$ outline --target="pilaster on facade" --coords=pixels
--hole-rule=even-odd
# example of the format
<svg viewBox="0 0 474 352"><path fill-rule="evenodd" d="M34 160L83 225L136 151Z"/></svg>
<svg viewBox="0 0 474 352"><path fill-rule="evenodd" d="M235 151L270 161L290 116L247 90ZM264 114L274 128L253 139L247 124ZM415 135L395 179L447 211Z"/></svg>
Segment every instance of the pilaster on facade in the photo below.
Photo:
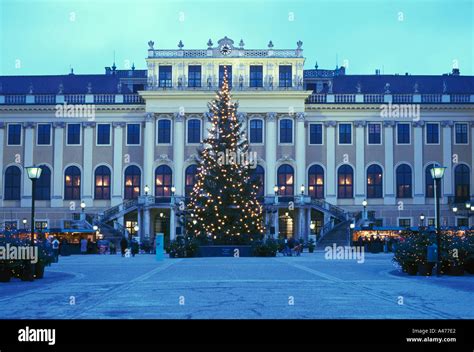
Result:
<svg viewBox="0 0 474 352"><path fill-rule="evenodd" d="M446 167L445 173L443 179L443 186L442 188L444 196L449 197L453 195L453 184L452 180L453 170L452 140L452 129L454 125L453 121L441 121L442 132L443 160L442 166Z"/></svg>
<svg viewBox="0 0 474 352"><path fill-rule="evenodd" d="M383 122L384 130L384 152L385 156L384 185L384 205L395 205L396 201L395 195L394 180L394 130L395 122L388 120Z"/></svg>
<svg viewBox="0 0 474 352"><path fill-rule="evenodd" d="M295 144L296 174L296 182L295 193L301 185L305 185L306 171L306 144L305 121L305 113L299 111L296 115L296 131Z"/></svg>
<svg viewBox="0 0 474 352"><path fill-rule="evenodd" d="M82 193L82 199L85 203L87 207L93 207L93 184L92 180L93 168L93 147L94 143L93 138L93 130L97 124L94 122L82 122L84 138L83 139L84 143L83 150L83 160Z"/></svg>
<svg viewBox="0 0 474 352"><path fill-rule="evenodd" d="M24 150L22 160L23 158L23 193L21 199L21 207L27 207L31 206L32 188L32 181L30 180L26 171L26 167L32 166L34 164L33 155L34 134L35 128L35 124L30 122L23 123L24 133Z"/></svg>
<svg viewBox="0 0 474 352"><path fill-rule="evenodd" d="M365 197L365 190L365 128L368 122L359 120L354 122L356 139L356 159L355 188L355 204L361 204Z"/></svg>
<svg viewBox="0 0 474 352"><path fill-rule="evenodd" d="M63 167L64 137L64 130L66 126L66 122L54 122L53 125L54 132L53 163L53 177L51 207L63 207Z"/></svg>
<svg viewBox="0 0 474 352"><path fill-rule="evenodd" d="M174 125L173 150L174 176L175 181L174 182L176 189L176 195L180 196L184 194L184 186L183 181L184 177L184 152L185 136L184 123L185 117L184 113L180 111L174 114Z"/></svg>
<svg viewBox="0 0 474 352"><path fill-rule="evenodd" d="M414 152L414 163L413 167L414 171L414 191L413 204L423 204L425 200L423 189L424 172L423 163L423 131L424 121L420 120L413 122L414 132L413 140L414 146L413 150Z"/></svg>
<svg viewBox="0 0 474 352"><path fill-rule="evenodd" d="M123 202L122 191L123 193L122 177L123 169L123 165L125 157L123 151L123 132L126 126L126 122L113 122L113 131L114 139L113 146L114 144L113 153L113 166L112 189L112 196L111 205L114 206L119 204Z"/></svg>
<svg viewBox="0 0 474 352"><path fill-rule="evenodd" d="M153 179L153 175L154 151L155 121L155 117L153 113L145 113L144 134L144 172L144 186L148 186L152 195L154 194L155 187L153 187L154 184Z"/></svg>
<svg viewBox="0 0 474 352"><path fill-rule="evenodd" d="M266 173L266 178L265 182L266 188L266 194L273 194L273 188L276 183L276 175L275 171L276 165L277 143L277 114L274 112L269 112L266 116L266 141L265 145Z"/></svg>
<svg viewBox="0 0 474 352"><path fill-rule="evenodd" d="M336 146L335 133L337 122L335 121L325 121L324 124L326 131L326 162L327 166L326 171L327 176L326 181L326 199L329 203L336 204L337 200L336 189L336 175L335 170L336 166L335 159Z"/></svg>

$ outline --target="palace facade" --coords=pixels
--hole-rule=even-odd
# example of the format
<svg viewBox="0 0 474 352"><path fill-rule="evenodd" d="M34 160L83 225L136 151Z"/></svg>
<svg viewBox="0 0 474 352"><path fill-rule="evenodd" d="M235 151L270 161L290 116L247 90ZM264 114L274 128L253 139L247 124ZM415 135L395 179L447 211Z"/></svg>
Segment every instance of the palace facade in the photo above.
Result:
<svg viewBox="0 0 474 352"><path fill-rule="evenodd" d="M242 121L252 149L258 155L258 166L252 171L263 183L259 196L265 208L265 221L270 235L307 237L312 222L316 231L326 234L339 222L361 221L362 201L367 200L366 218L378 226L406 227L418 226L421 213L430 225L434 218L434 193L430 170L434 164L446 167L441 189L441 224L451 226L474 226L468 201L473 198L474 130L474 76L461 76L458 68L440 76L371 74L350 76L343 67L332 70L306 69L301 41L292 49L275 49L271 41L265 49L246 49L243 40L238 44L225 36L214 45L210 39L206 48L189 50L180 42L177 49L157 49L151 40L148 44L147 69L118 70L115 66L107 67L104 74L74 74L51 76L0 76L0 222L5 226L21 228L23 218L29 219L33 185L23 168L34 164L43 166L42 176L36 185L36 227L44 229L90 228L94 223L106 234L138 231L143 240L161 231L171 238L182 232L178 218L187 216L182 206L194 183L197 150L210 124L207 104L216 94L226 66L229 73L233 99L239 101L238 118Z"/></svg>

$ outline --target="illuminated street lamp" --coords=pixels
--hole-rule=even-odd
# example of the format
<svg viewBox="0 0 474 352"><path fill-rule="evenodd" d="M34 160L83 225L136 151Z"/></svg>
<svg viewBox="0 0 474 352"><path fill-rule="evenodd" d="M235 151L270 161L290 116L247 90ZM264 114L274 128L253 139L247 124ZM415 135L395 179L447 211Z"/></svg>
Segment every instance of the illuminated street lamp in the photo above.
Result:
<svg viewBox="0 0 474 352"><path fill-rule="evenodd" d="M276 196L278 196L278 187L276 184L273 188L275 195Z"/></svg>
<svg viewBox="0 0 474 352"><path fill-rule="evenodd" d="M42 168L40 167L32 166L26 168L29 179L32 181L32 195L31 216L31 243L33 247L34 245L34 226L35 204L35 193L36 182L40 177L42 172Z"/></svg>
<svg viewBox="0 0 474 352"><path fill-rule="evenodd" d="M363 209L364 220L367 220L367 215L366 208L368 203L366 199L365 199L362 201Z"/></svg>
<svg viewBox="0 0 474 352"><path fill-rule="evenodd" d="M452 210L454 213L457 213L458 209L455 205Z"/></svg>
<svg viewBox="0 0 474 352"><path fill-rule="evenodd" d="M148 185L144 185L146 186L144 188L145 196L147 196L150 190L150 189Z"/></svg>
<svg viewBox="0 0 474 352"><path fill-rule="evenodd" d="M304 195L305 189L305 187L303 183L300 188L301 192L301 195Z"/></svg>
<svg viewBox="0 0 474 352"><path fill-rule="evenodd" d="M86 203L83 201L81 201L80 205L82 213L83 211L84 213L84 211L86 207Z"/></svg>
<svg viewBox="0 0 474 352"><path fill-rule="evenodd" d="M433 166L430 170L431 175L434 181L434 186L435 208L435 222L437 237L437 276L441 275L440 274L441 258L441 252L440 229L440 200L438 194L440 187L440 183L442 178L443 178L446 167L438 167L433 165ZM467 203L466 206L467 208Z"/></svg>
<svg viewBox="0 0 474 352"><path fill-rule="evenodd" d="M27 220L25 217L22 221L25 231L26 229Z"/></svg>
<svg viewBox="0 0 474 352"><path fill-rule="evenodd" d="M94 225L93 228L94 231L97 231L98 230L98 226L96 225Z"/></svg>
<svg viewBox="0 0 474 352"><path fill-rule="evenodd" d="M174 196L174 193L175 195L176 190L175 186L172 186L171 189L171 195Z"/></svg>
<svg viewBox="0 0 474 352"><path fill-rule="evenodd" d="M422 212L419 217L420 221L420 226L423 226L424 224L425 216Z"/></svg>

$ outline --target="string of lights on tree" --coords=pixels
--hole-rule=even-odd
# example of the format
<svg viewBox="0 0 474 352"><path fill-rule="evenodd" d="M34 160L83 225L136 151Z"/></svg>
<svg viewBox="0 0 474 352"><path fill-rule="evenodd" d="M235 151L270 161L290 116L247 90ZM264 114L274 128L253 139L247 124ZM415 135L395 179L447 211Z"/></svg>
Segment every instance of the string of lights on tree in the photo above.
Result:
<svg viewBox="0 0 474 352"><path fill-rule="evenodd" d="M237 243L262 237L265 230L263 223L263 209L257 199L258 181L252 179L250 172L250 163L248 159L239 162L239 158L223 158L222 155L248 155L249 147L248 141L242 130L242 124L236 117L238 104L232 102L228 80L227 68L224 66L224 73L221 87L214 100L207 104L212 117L212 124L208 132L208 136L203 142L198 152L198 171L188 206L187 229L189 234L197 237L204 236L220 243Z"/></svg>

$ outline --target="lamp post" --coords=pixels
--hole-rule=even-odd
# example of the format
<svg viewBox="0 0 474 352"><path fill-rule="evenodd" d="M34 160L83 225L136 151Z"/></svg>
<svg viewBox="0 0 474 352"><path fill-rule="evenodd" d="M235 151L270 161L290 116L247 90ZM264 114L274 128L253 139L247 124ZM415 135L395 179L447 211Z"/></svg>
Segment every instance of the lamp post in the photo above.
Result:
<svg viewBox="0 0 474 352"><path fill-rule="evenodd" d="M27 220L25 217L22 221L24 228L25 231L26 229Z"/></svg>
<svg viewBox="0 0 474 352"><path fill-rule="evenodd" d="M146 184L144 188L145 196L148 196L148 194L150 190L149 186L147 185Z"/></svg>
<svg viewBox="0 0 474 352"><path fill-rule="evenodd" d="M368 203L366 199L365 199L362 201L363 209L364 220L367 220L367 215L366 208Z"/></svg>
<svg viewBox="0 0 474 352"><path fill-rule="evenodd" d="M278 195L278 187L276 184L273 188L275 196L276 198Z"/></svg>
<svg viewBox="0 0 474 352"><path fill-rule="evenodd" d="M176 191L176 189L174 185L171 187L171 195L174 196Z"/></svg>
<svg viewBox="0 0 474 352"><path fill-rule="evenodd" d="M301 194L303 196L305 191L305 187L303 183L300 188Z"/></svg>
<svg viewBox="0 0 474 352"><path fill-rule="evenodd" d="M32 181L32 195L31 216L31 245L34 246L34 229L35 201L35 193L36 181L40 178L42 171L41 167L32 166L26 168L29 179Z"/></svg>
<svg viewBox="0 0 474 352"><path fill-rule="evenodd" d="M81 210L81 211L83 214L86 207L86 203L83 201L82 200L80 204Z"/></svg>
<svg viewBox="0 0 474 352"><path fill-rule="evenodd" d="M420 227L423 227L424 225L425 216L422 212L419 217L420 221Z"/></svg>
<svg viewBox="0 0 474 352"><path fill-rule="evenodd" d="M349 244L351 245L353 241L353 231L355 227L355 223L353 222L351 222L349 226L350 228L350 240Z"/></svg>
<svg viewBox="0 0 474 352"><path fill-rule="evenodd" d="M434 182L435 211L435 222L437 238L437 276L440 276L441 256L441 250L440 229L440 202L438 194L440 187L440 182L444 175L446 167L437 167L433 165L430 171Z"/></svg>

